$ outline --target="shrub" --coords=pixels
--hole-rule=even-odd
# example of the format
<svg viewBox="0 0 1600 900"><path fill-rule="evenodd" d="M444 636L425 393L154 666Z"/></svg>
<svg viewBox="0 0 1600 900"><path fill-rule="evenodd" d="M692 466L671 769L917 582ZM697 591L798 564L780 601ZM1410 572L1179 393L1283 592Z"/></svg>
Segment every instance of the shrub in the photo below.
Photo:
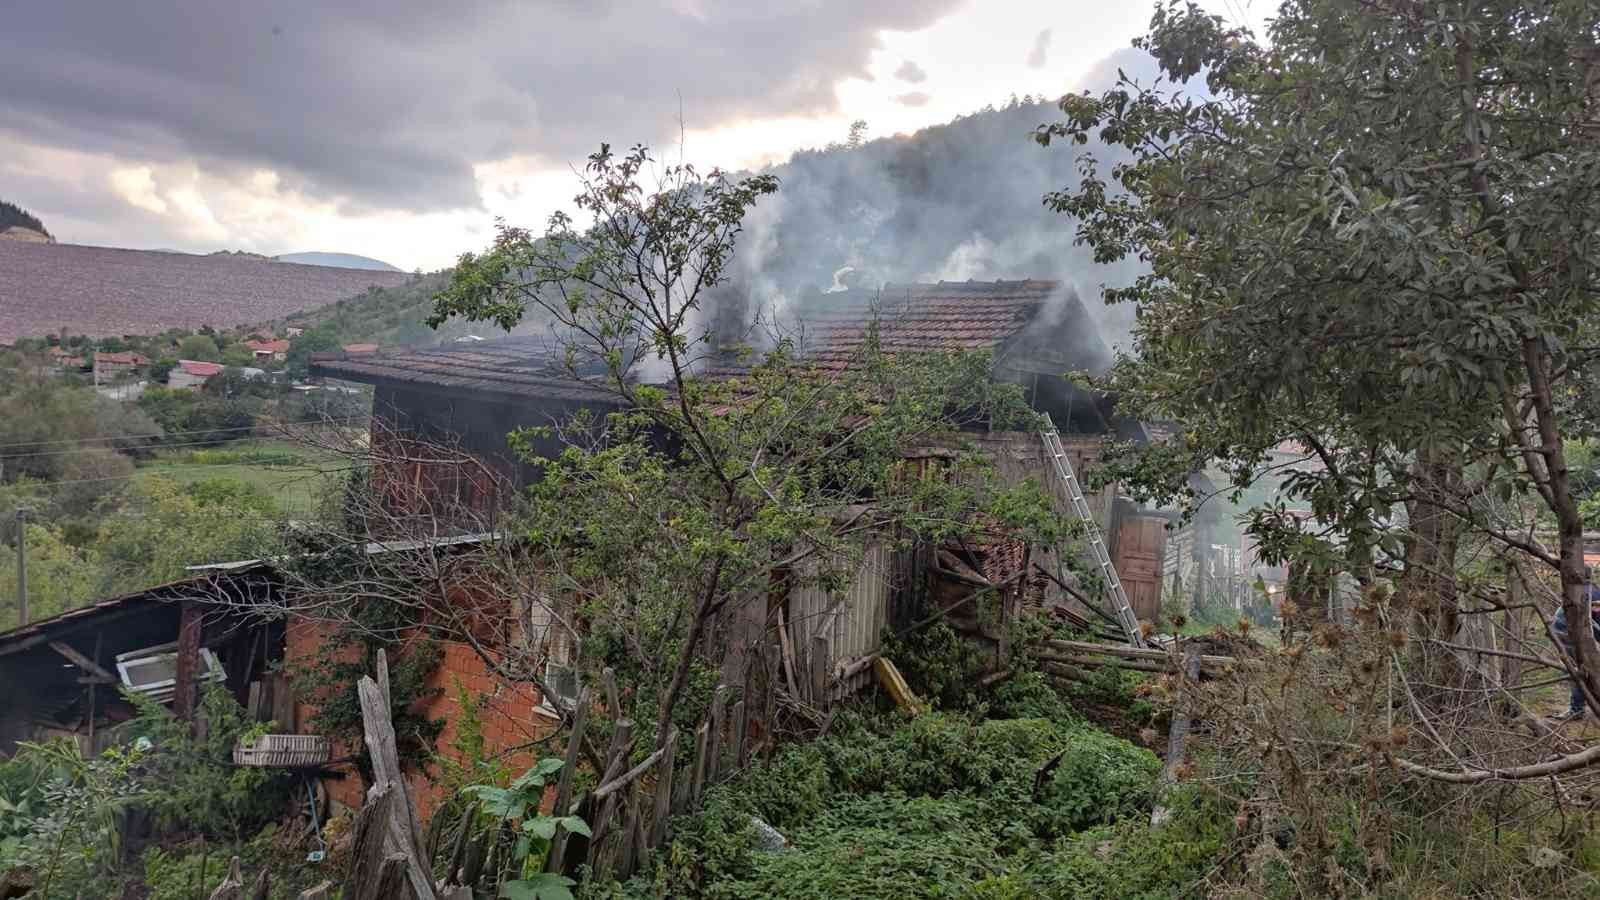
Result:
<svg viewBox="0 0 1600 900"><path fill-rule="evenodd" d="M139 712L129 734L149 739L154 748L140 777L147 784L161 788L152 791L145 802L165 827L197 831L236 842L256 832L284 811L293 783L291 778L273 770L232 765L232 749L242 739L251 739L267 730L266 725L248 720L245 711L221 685L210 684L201 696L200 713L207 725L200 737L192 735L189 724L174 717L154 699L131 693L125 694Z"/></svg>

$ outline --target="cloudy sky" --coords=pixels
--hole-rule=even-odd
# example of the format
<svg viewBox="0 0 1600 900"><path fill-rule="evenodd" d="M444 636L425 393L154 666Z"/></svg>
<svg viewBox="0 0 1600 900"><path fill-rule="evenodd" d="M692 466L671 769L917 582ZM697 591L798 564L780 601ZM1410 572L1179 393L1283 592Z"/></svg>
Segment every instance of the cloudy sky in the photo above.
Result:
<svg viewBox="0 0 1600 900"><path fill-rule="evenodd" d="M13 5L0 31L0 194L32 211L64 242L197 251L242 249L271 254L303 250L358 252L407 268L435 269L488 240L495 216L535 228L574 193L572 167L603 140L619 146L642 142L678 154L697 164L742 167L780 161L795 150L843 139L851 120L866 119L872 137L910 131L1018 94L1061 94L1110 53L1127 45L1149 20L1150 3L1077 0L757 0L332 0L141 0L54 0ZM1205 4L1231 20L1262 14L1263 0L1211 0Z"/></svg>

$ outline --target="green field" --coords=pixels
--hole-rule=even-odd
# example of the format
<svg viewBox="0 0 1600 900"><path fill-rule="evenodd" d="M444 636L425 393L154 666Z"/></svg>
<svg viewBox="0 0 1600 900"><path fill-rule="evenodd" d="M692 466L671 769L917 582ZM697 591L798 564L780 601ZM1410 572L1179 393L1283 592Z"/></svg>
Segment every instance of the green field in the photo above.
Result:
<svg viewBox="0 0 1600 900"><path fill-rule="evenodd" d="M270 439L252 439L228 443L214 448L188 448L164 451L140 466L136 478L166 477L185 485L211 479L231 479L257 487L273 498L282 514L302 519L316 512L326 493L336 485L350 462L335 453L286 440Z"/></svg>

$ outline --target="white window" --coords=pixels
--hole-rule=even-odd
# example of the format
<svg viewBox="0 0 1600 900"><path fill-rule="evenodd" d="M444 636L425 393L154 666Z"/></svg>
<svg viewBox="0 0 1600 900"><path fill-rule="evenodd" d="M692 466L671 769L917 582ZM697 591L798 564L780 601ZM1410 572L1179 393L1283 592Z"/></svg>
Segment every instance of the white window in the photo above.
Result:
<svg viewBox="0 0 1600 900"><path fill-rule="evenodd" d="M542 594L527 603L523 621L527 651L537 660L542 660L542 680L548 693L543 699L543 707L552 714L559 709L571 709L577 698L581 686L576 661L576 638L556 613L555 600Z"/></svg>
<svg viewBox="0 0 1600 900"><path fill-rule="evenodd" d="M123 684L133 691L148 695L163 703L171 702L176 692L177 655L174 644L170 643L119 654L116 658L116 666ZM196 682L221 682L227 677L220 662L210 649L199 648Z"/></svg>

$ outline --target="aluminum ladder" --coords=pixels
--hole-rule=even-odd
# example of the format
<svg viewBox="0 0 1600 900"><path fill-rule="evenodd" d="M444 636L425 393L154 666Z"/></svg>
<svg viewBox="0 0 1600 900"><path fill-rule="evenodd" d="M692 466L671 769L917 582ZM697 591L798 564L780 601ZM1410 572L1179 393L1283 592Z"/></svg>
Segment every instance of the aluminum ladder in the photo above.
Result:
<svg viewBox="0 0 1600 900"><path fill-rule="evenodd" d="M1040 432L1045 451L1052 459L1057 475L1065 485L1075 513L1085 525L1092 554L1106 582L1107 590L1115 607L1116 615L1132 646L1142 648L1146 646L1138 620L1131 606L1103 539L1102 532L1089 507L1056 428L1047 413Z"/></svg>

